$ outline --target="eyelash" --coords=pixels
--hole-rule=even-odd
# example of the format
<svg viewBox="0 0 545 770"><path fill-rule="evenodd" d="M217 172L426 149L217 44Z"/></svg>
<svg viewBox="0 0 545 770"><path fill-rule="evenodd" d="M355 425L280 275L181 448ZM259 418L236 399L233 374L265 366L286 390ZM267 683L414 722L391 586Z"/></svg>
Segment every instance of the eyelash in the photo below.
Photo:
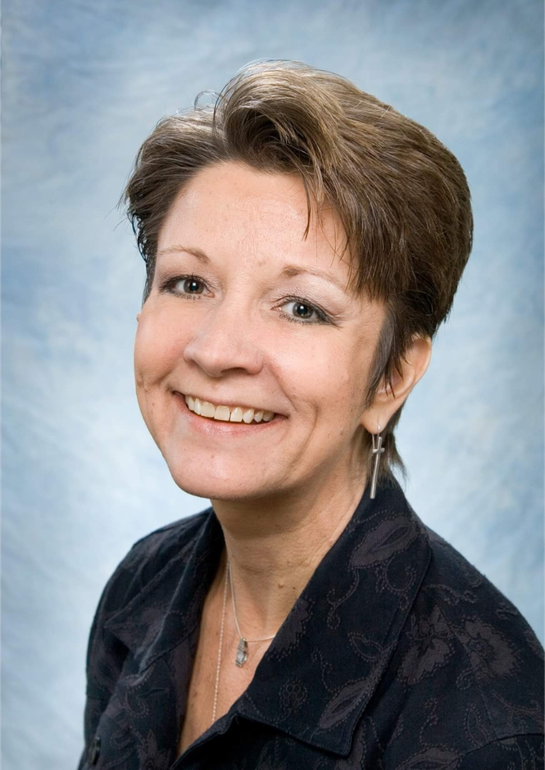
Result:
<svg viewBox="0 0 545 770"><path fill-rule="evenodd" d="M333 323L326 313L315 305L300 297L291 296L285 298L285 303L290 302L298 302L306 306L315 312L318 317L319 321L308 321L296 318L285 313L285 316L288 321L304 325L308 325L328 323ZM180 282L188 280L193 280L206 286L205 282L197 276L191 274L189 275L182 275L167 279L160 285L160 291L169 293L191 299L200 297L200 295L194 294L181 294L173 290L175 285Z"/></svg>

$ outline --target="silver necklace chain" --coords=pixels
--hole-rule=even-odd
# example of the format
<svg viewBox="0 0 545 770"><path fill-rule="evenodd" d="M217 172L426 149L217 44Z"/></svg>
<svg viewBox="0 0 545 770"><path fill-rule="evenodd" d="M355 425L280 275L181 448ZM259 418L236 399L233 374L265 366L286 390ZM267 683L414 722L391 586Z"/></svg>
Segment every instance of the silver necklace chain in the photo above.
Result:
<svg viewBox="0 0 545 770"><path fill-rule="evenodd" d="M259 639L250 640L245 638L242 633L239 626L235 603L235 599L232 580L232 573L230 568L229 561L227 563L227 569L229 573L232 601L235 621L239 637L247 642L258 642L273 639L276 634L271 636L266 637Z"/></svg>
<svg viewBox="0 0 545 770"><path fill-rule="evenodd" d="M221 659L223 644L225 615L226 613L226 603L228 579L230 583L234 615L236 625L240 640L238 645L236 663L241 667L247 659L246 643L251 642L257 642L273 639L276 634L265 638L253 640L248 640L244 638L240 630L236 610L233 586L229 560L227 560L223 598L222 615L216 674L214 698L213 709L212 724L216 721L217 705L219 689L219 681L221 665Z"/></svg>
<svg viewBox="0 0 545 770"><path fill-rule="evenodd" d="M219 678L221 663L221 658L223 642L225 614L227 590L227 570L224 585L223 605L222 610L222 616L220 634L220 639L218 653L215 687L213 710L212 725L215 721L216 717L218 693L219 689Z"/></svg>

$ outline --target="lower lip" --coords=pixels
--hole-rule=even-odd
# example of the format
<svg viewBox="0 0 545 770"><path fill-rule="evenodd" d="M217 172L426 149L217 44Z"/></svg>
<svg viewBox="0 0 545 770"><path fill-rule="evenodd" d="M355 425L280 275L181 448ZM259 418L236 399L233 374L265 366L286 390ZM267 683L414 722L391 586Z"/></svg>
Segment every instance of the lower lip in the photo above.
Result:
<svg viewBox="0 0 545 770"><path fill-rule="evenodd" d="M241 423L222 421L211 418L202 417L191 411L188 407L184 396L178 392L174 392L175 399L189 423L192 427L209 436L247 436L251 434L256 434L273 429L280 424L284 422L287 418L281 415L275 415L269 422L253 423L248 424L243 422Z"/></svg>

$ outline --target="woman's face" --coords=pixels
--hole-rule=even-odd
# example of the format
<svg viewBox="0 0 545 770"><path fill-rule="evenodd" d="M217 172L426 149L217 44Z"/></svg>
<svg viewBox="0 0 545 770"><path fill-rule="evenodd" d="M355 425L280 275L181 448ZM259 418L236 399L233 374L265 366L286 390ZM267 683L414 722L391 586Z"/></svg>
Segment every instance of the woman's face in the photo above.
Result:
<svg viewBox="0 0 545 770"><path fill-rule="evenodd" d="M207 498L229 500L308 493L312 489L335 489L360 475L362 425L375 432L377 427L363 410L366 382L384 316L384 306L353 295L347 287L349 267L337 254L343 246L344 230L331 208L323 214L323 231L313 217L308 239L302 239L307 220L307 203L302 180L288 175L262 173L234 163L223 163L202 170L181 192L172 205L160 233L153 286L138 318L134 360L137 397L142 415L178 486L188 493ZM184 394L218 405L253 407L277 414L270 422L253 423L222 421L190 413Z"/></svg>

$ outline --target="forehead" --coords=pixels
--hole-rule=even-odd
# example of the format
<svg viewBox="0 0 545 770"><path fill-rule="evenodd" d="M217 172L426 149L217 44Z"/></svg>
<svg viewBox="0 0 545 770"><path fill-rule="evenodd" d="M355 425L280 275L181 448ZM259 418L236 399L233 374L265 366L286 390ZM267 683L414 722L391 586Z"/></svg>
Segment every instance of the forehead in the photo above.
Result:
<svg viewBox="0 0 545 770"><path fill-rule="evenodd" d="M240 258L248 258L279 263L296 261L307 264L326 266L347 281L351 262L349 250L344 250L346 239L345 232L337 212L330 206L321 206L319 219L316 205L312 203L312 213L308 237L303 237L307 224L308 210L304 184L297 175L259 172L242 164L227 162L208 167L197 173L178 194L167 214L159 235L158 251L183 242L220 256L220 252L227 256L236 250Z"/></svg>

